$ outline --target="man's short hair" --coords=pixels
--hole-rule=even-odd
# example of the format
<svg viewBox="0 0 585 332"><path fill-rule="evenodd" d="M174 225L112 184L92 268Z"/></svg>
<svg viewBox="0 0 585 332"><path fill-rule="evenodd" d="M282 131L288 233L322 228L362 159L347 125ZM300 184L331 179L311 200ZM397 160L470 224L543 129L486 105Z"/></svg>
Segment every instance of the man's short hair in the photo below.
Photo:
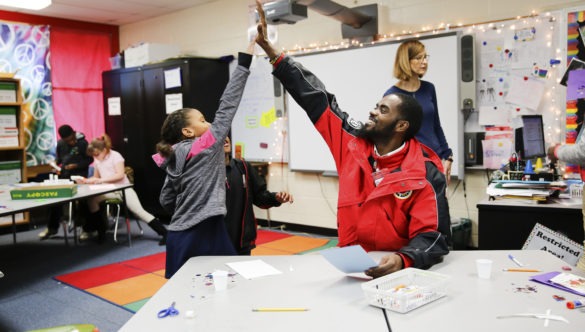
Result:
<svg viewBox="0 0 585 332"><path fill-rule="evenodd" d="M405 120L409 122L409 127L405 135L404 139L408 140L414 137L418 132L421 126L422 122L423 114L421 105L418 102L413 96L406 94L398 93L394 94L402 101L397 107L400 114L402 120Z"/></svg>
<svg viewBox="0 0 585 332"><path fill-rule="evenodd" d="M71 126L67 125L63 125L58 128L59 137L60 136L61 138L65 138L70 136L75 133L75 132Z"/></svg>

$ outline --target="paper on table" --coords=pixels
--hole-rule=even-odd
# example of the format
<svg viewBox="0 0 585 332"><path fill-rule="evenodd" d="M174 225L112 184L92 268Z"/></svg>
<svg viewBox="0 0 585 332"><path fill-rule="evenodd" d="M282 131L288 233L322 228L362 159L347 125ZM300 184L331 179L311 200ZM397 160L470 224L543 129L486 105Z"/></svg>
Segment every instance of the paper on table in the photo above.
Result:
<svg viewBox="0 0 585 332"><path fill-rule="evenodd" d="M358 245L338 248L333 248L320 251L320 254L324 256L331 264L344 273L357 273L362 272L370 268L378 265L366 252L362 247Z"/></svg>
<svg viewBox="0 0 585 332"><path fill-rule="evenodd" d="M564 287L572 290L585 297L585 277L581 277L577 275L563 272L554 277L549 280L554 283Z"/></svg>
<svg viewBox="0 0 585 332"><path fill-rule="evenodd" d="M258 260L235 262L227 263L225 264L231 268L239 274L246 279L251 279L271 275L281 274L282 272L270 265L263 261L258 259Z"/></svg>
<svg viewBox="0 0 585 332"><path fill-rule="evenodd" d="M552 271L554 272L543 273L545 274L536 275L531 277L530 280L546 285L562 290L578 295L585 296L585 294L564 286L556 283L550 280L561 274L561 272Z"/></svg>
<svg viewBox="0 0 585 332"><path fill-rule="evenodd" d="M117 187L113 184L92 184L94 185L89 185L89 190L97 190L112 189Z"/></svg>

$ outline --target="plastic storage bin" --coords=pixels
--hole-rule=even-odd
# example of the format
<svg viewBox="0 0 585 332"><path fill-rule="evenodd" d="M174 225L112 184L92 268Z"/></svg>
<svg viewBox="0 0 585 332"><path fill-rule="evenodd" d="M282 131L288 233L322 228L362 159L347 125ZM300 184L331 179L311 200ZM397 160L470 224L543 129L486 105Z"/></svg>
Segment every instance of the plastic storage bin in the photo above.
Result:
<svg viewBox="0 0 585 332"><path fill-rule="evenodd" d="M402 270L380 278L372 280L362 284L362 288L369 303L371 305L401 313L405 313L419 307L436 300L446 295L446 286L451 277L440 273L411 268L407 268Z"/></svg>

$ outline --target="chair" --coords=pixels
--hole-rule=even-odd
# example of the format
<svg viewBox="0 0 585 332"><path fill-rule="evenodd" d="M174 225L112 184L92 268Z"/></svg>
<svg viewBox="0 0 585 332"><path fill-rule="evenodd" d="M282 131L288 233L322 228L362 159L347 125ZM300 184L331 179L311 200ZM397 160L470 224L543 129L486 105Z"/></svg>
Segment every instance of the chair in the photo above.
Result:
<svg viewBox="0 0 585 332"><path fill-rule="evenodd" d="M120 213L124 203L122 199L118 198L113 198L105 200L106 212L106 217L112 216L114 223L114 240L117 244L117 235L119 224L120 217ZM132 168L126 165L125 170L126 175L131 183L134 183L134 172ZM129 245L131 244L130 221L126 219ZM143 235L144 233L139 221L136 218L135 220L140 230L140 234ZM115 214L111 214L110 208L115 209Z"/></svg>

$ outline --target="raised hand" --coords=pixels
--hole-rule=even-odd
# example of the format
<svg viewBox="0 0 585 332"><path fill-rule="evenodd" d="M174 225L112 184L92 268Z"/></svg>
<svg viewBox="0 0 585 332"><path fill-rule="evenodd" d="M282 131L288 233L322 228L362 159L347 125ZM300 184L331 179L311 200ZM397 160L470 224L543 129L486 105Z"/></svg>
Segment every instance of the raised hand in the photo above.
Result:
<svg viewBox="0 0 585 332"><path fill-rule="evenodd" d="M257 33L255 41L265 52L269 59L274 59L279 55L270 43L268 37L267 25L264 11L261 2L258 0L256 0L256 7L259 17L259 21L257 25Z"/></svg>

